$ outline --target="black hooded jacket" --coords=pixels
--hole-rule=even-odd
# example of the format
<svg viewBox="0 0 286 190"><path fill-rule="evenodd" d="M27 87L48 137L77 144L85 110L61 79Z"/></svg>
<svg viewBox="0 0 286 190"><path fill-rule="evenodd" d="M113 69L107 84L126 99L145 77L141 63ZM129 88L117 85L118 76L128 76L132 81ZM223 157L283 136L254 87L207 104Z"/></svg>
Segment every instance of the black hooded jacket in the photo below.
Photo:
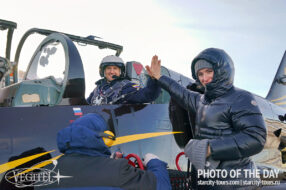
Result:
<svg viewBox="0 0 286 190"><path fill-rule="evenodd" d="M195 124L195 138L200 139L209 139L209 143L211 150L211 155L214 160L221 160L219 168L231 169L240 168L252 168L253 165L249 157L258 153L263 149L266 139L266 130L264 121L260 110L252 94L246 91L237 88L233 86L234 68L231 58L222 50L213 48L209 48L200 53L193 61L191 66L193 78L199 82L194 71L194 66L197 60L203 59L209 62L213 65L214 75L212 82L206 85L205 93L201 94L188 90L169 77L163 76L159 79L159 84L163 89L167 90L174 99L183 107L196 115Z"/></svg>

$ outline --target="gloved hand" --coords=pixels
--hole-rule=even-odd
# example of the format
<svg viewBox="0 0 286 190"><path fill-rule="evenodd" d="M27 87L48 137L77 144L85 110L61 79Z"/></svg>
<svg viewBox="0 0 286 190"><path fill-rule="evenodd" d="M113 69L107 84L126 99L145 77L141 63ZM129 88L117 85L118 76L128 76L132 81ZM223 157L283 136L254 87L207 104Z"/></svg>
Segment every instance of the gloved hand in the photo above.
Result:
<svg viewBox="0 0 286 190"><path fill-rule="evenodd" d="M184 150L185 154L198 171L198 169L204 169L206 164L207 150L208 145L209 143L208 139L196 140L198 139L191 139L185 147Z"/></svg>
<svg viewBox="0 0 286 190"><path fill-rule="evenodd" d="M209 140L207 139L198 140L196 139L191 139L185 147L184 150L185 154L191 162L196 169L216 169L220 162L221 161L215 160L214 161L210 155L211 153L210 151Z"/></svg>
<svg viewBox="0 0 286 190"><path fill-rule="evenodd" d="M144 157L143 165L146 167L149 161L153 159L159 159L159 157L151 153L147 153Z"/></svg>
<svg viewBox="0 0 286 190"><path fill-rule="evenodd" d="M113 152L110 157L110 158L115 159L123 158L123 153L122 152L116 151L117 152Z"/></svg>

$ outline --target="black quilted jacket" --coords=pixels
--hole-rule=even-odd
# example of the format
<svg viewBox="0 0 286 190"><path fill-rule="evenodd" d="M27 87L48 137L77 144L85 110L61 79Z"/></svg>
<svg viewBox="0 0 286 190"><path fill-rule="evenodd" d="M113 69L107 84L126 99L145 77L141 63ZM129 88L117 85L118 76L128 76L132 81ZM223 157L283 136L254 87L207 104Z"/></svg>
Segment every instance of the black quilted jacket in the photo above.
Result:
<svg viewBox="0 0 286 190"><path fill-rule="evenodd" d="M180 85L169 77L163 76L159 79L159 84L163 89L167 90L174 99L184 108L196 115L195 124L196 122L195 133L195 138L200 139L210 139L211 155L213 159L221 161L219 168L231 169L240 168L252 168L253 164L249 157L260 152L263 148L266 140L266 130L264 121L260 110L252 94L246 91L233 87L234 69L232 60L223 50L211 48L205 50L196 57L192 63L193 78L197 80L194 71L194 65L197 60L204 59L212 63L214 70L214 76L213 81L206 86L205 93L201 94L188 90Z"/></svg>

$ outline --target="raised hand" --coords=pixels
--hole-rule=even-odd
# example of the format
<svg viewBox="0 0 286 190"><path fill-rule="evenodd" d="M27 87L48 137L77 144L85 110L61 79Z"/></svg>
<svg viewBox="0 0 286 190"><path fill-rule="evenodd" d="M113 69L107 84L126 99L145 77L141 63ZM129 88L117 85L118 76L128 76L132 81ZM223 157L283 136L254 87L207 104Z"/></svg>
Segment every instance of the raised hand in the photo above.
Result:
<svg viewBox="0 0 286 190"><path fill-rule="evenodd" d="M155 54L152 58L151 63L151 67L147 65L146 67L145 67L147 71L149 76L153 78L156 78L158 81L161 76L161 60L158 60L158 56L156 55Z"/></svg>

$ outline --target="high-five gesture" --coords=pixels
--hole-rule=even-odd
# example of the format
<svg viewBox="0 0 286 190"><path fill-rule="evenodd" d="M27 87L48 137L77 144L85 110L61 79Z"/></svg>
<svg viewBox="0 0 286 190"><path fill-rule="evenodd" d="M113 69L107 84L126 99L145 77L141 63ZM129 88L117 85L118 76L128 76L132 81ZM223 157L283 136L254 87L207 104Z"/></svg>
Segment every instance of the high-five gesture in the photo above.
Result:
<svg viewBox="0 0 286 190"><path fill-rule="evenodd" d="M158 80L159 80L159 79L161 76L161 60L158 60L158 56L156 55L155 54L152 58L151 65L151 67L147 65L146 67L145 67L147 71L149 76Z"/></svg>

